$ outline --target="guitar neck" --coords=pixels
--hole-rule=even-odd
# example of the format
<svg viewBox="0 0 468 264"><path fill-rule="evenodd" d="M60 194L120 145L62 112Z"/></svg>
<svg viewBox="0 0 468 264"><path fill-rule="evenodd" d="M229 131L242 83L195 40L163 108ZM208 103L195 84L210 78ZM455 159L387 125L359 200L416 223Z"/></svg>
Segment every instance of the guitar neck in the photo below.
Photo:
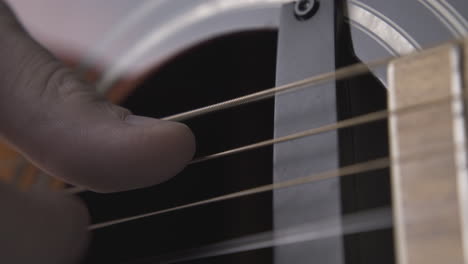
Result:
<svg viewBox="0 0 468 264"><path fill-rule="evenodd" d="M392 162L392 182L397 256L399 264L431 263L467 263L468 193L468 185L466 141L466 97L468 90L467 82L468 74L468 41L461 44L448 44L394 61L389 68L390 85L389 90L389 111L396 111L400 109L425 105L414 111L402 114L392 114L389 121L390 127Z"/></svg>

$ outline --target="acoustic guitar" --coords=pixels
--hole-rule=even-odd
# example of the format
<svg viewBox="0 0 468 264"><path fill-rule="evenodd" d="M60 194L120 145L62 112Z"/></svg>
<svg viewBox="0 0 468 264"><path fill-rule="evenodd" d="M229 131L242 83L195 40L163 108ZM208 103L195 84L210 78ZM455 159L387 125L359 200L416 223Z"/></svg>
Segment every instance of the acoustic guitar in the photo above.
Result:
<svg viewBox="0 0 468 264"><path fill-rule="evenodd" d="M37 169L5 145L0 150L0 178L23 189L46 188L79 196L88 206L92 219L92 240L83 263L320 263L347 264L388 263L468 263L467 210L466 95L468 79L468 2L459 0L300 0L296 1L276 0L116 1L111 2L47 0L39 4L24 0L10 0L12 4L31 32L58 56L75 67L111 100L140 115L184 122L194 131L197 141L197 155L184 171L166 183L144 189L112 194L100 194L56 180ZM65 27L56 14L71 14Z"/></svg>

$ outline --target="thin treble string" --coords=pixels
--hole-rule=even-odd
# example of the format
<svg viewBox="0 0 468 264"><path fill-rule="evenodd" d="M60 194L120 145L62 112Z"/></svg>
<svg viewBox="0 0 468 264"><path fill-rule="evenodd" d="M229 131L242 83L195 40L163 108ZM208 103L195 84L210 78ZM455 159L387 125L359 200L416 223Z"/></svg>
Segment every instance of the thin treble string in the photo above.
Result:
<svg viewBox="0 0 468 264"><path fill-rule="evenodd" d="M373 68L386 65L396 57L388 57L364 64L365 63L358 63L345 67L339 69L335 71L322 74L298 81L279 86L226 101L170 116L160 119L168 121L181 121L233 107L255 102L266 99L281 93L292 92L299 89L317 85L333 80L341 80L367 73ZM295 139L325 132L328 130L338 129L323 127L278 139L274 139L230 150L196 159L188 164L192 164L245 151ZM64 190L68 193L77 194L88 190L82 187L73 187ZM369 116L368 118L386 118L380 117L383 113L376 113L374 117ZM342 121L343 124L329 125L331 127L346 125L346 122Z"/></svg>
<svg viewBox="0 0 468 264"><path fill-rule="evenodd" d="M247 95L211 105L162 118L162 120L171 121L181 121L185 120L206 114L227 109L233 107L255 102L260 100L269 98L278 94L295 91L301 89L308 88L312 88L317 85L330 81L338 81L364 74L369 73L371 69L388 64L397 57L387 57L364 63L362 62L347 66L334 71L317 75L301 80ZM444 42L443 44L459 44L463 43L464 39L454 39ZM413 53L405 55L407 57L421 52L420 50ZM424 48L426 49L438 46L442 44L437 44ZM4 163L0 160L0 164Z"/></svg>
<svg viewBox="0 0 468 264"><path fill-rule="evenodd" d="M386 168L389 166L390 162L388 158L383 158L367 162L344 167L338 170L329 171L278 183L265 185L245 190L200 201L153 212L130 217L123 218L106 222L94 224L88 227L89 230L93 230L140 219L190 208L242 197L274 190L284 188L295 186L318 181L350 175L365 172Z"/></svg>
<svg viewBox="0 0 468 264"><path fill-rule="evenodd" d="M334 178L388 168L391 160L387 157L352 165L334 170L281 182L257 187L196 202L144 214L118 219L96 224L89 226L89 230L98 229L118 224L149 217L199 206L251 195L284 188L301 185L324 180ZM353 120L345 120L345 125L349 126L357 124L363 124L387 117L390 115L400 116L427 109L436 105L442 106L455 100L461 100L462 96L456 95L432 101L390 111L382 111L358 117ZM426 158L434 154L443 153L439 148L438 150L426 152L422 155L416 155L405 157L394 157L399 162L408 162L415 158L420 159L422 157ZM457 142L442 142L448 146L446 152L454 143L457 148L465 146ZM463 115L463 112L457 112L452 115ZM468 95L463 95L465 102ZM331 130L331 126L326 128Z"/></svg>
<svg viewBox="0 0 468 264"><path fill-rule="evenodd" d="M364 64L365 63L358 63L345 67L339 69L335 71L322 74L298 81L290 83L251 94L212 105L166 117L161 119L168 121L181 121L233 107L255 102L266 99L281 93L292 92L299 89L317 85L333 80L341 80L367 73L373 68L386 65L396 57L388 57ZM196 159L189 164L198 163L216 158L265 146L271 145L276 143L274 139L255 144ZM318 128L314 131L307 131L281 139L277 139L279 143L319 133L324 133L319 131L330 128ZM64 191L73 194L77 194L87 190L82 187L72 187ZM380 117L382 113L375 115Z"/></svg>
<svg viewBox="0 0 468 264"><path fill-rule="evenodd" d="M381 66L388 64L395 57L390 57L378 60L368 63L370 64L359 63L346 67L340 69L336 71L314 76L303 80L272 88L245 96L201 108L178 114L164 118L161 120L174 121L180 121L232 107L254 102L271 97L277 94L287 92L291 92L298 89L320 84L332 80L340 80L363 74L368 73L370 68ZM72 187L63 191L74 195L87 190L82 187ZM240 152L260 147L265 143L260 142L258 146L246 146L245 149L240 150L236 150L236 152ZM195 160L192 163L202 162L203 158ZM216 158L213 156L211 157L205 157L206 160ZM291 140L298 138L296 134ZM227 153L221 154L219 154L226 157ZM309 133L311 135L317 132ZM268 144L274 144L274 141ZM287 141L286 139L281 142ZM304 138L306 135L302 135Z"/></svg>
<svg viewBox="0 0 468 264"><path fill-rule="evenodd" d="M239 153L273 145L315 135L340 129L349 128L360 125L362 125L386 119L390 116L394 115L398 116L407 114L427 109L431 107L440 106L457 100L461 100L463 96L465 103L468 98L468 95L464 95L462 96L450 96L410 106L404 107L394 110L382 110L336 122L337 123L330 124L293 134L248 145L209 155L194 159L188 164L194 164L211 160L232 155Z"/></svg>
<svg viewBox="0 0 468 264"><path fill-rule="evenodd" d="M458 152L460 148L464 148L464 144L450 140L445 142L439 142L439 145L433 145L429 150L422 153L417 153L405 156L393 156L391 161L389 157L380 158L365 162L355 164L333 170L327 171L276 183L264 185L253 188L211 198L195 202L156 211L99 223L88 226L88 230L94 230L150 217L201 206L253 195L285 188L303 185L330 179L337 178L389 168L391 164L401 164L424 160L440 155L444 155L455 147Z"/></svg>
<svg viewBox="0 0 468 264"><path fill-rule="evenodd" d="M353 77L362 74L368 73L370 68L381 66L388 64L395 57L388 57L386 58L374 61L367 64L359 63L346 67L340 69L336 71L318 75L299 81L276 87L223 102L178 114L162 118L162 120L171 121L180 121L206 114L226 109L232 107L250 103L269 98L277 94L287 92L291 92L295 90L312 86L334 80L340 80ZM65 190L66 192L77 193L84 191L86 189L79 187L73 187ZM25 160L23 156L16 159L19 160ZM0 161L0 165L4 162Z"/></svg>
<svg viewBox="0 0 468 264"><path fill-rule="evenodd" d="M396 57L385 57L387 58L380 59L366 63L358 63L338 69L338 70L313 76L305 79L261 91L222 102L200 108L177 114L162 118L162 120L171 121L182 121L210 113L211 113L246 104L255 102L269 98L279 94L295 91L300 89L309 88L331 81L338 81L368 73L369 73L370 69L389 64Z"/></svg>
<svg viewBox="0 0 468 264"><path fill-rule="evenodd" d="M207 114L216 112L230 108L267 99L276 95L288 92L291 92L306 88L310 89L316 87L317 85L332 81L339 81L368 73L373 69L383 66L385 66L401 56L391 56L364 63L363 62L357 63L329 72L320 74L301 80L261 91L207 106L162 118L162 120L171 121L182 121ZM460 44L464 42L464 39L453 39L443 43L429 46L421 50L416 51L412 53L404 55L406 57L413 56L425 50L447 44Z"/></svg>
<svg viewBox="0 0 468 264"><path fill-rule="evenodd" d="M340 129L349 128L356 126L387 119L390 115L399 116L424 110L432 107L439 106L464 98L465 103L468 98L468 95L461 96L457 95L455 96L450 96L410 106L404 107L394 110L383 110L340 121L332 124L326 125L286 136L263 141L233 149L205 156L195 159L188 164L190 165L200 163L245 152L281 143L295 140L315 135ZM66 192L76 194L87 190L81 187L80 187L65 189Z"/></svg>
<svg viewBox="0 0 468 264"><path fill-rule="evenodd" d="M337 81L367 73L373 68L386 65L392 61L396 57L389 57L366 63L359 63L349 66L341 68L335 71L314 76L303 80L272 88L259 92L233 99L223 102L178 114L162 118L163 120L180 121L232 107L254 102L274 96L274 95L286 92L291 92L302 88L306 88L320 84L325 82L334 80ZM66 192L77 193L85 191L85 188L79 187L73 187L66 190ZM460 44L464 41L461 39L455 39L444 43ZM240 152L245 151L244 148L249 150L254 148L250 146L245 146L235 151ZM206 157L192 162L193 163L197 163L204 159L209 160L215 157ZM220 153L215 155L220 155L225 156L225 154ZM411 54L405 56L411 56ZM310 134L313 131L309 131ZM259 147L262 143L261 141Z"/></svg>

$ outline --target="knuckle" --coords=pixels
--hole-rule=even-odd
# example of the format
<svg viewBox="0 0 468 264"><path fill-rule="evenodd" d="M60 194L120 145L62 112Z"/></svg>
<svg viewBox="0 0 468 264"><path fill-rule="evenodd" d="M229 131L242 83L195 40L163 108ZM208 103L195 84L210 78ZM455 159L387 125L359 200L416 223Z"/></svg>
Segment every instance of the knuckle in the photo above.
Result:
<svg viewBox="0 0 468 264"><path fill-rule="evenodd" d="M56 65L59 63L52 63L51 68L47 70L50 71L46 74L46 78L45 82L43 86L41 95L49 96L54 95L60 97L65 98L76 92L80 90L79 88L81 85L74 74L69 69L64 67L61 65Z"/></svg>
<svg viewBox="0 0 468 264"><path fill-rule="evenodd" d="M35 89L39 88L39 96L42 101L51 102L55 104L66 104L72 102L79 102L77 103L88 101L102 100L93 88L93 87L80 78L76 72L57 61L55 61L48 65L42 68L45 72L43 81L39 81L41 85L36 85Z"/></svg>

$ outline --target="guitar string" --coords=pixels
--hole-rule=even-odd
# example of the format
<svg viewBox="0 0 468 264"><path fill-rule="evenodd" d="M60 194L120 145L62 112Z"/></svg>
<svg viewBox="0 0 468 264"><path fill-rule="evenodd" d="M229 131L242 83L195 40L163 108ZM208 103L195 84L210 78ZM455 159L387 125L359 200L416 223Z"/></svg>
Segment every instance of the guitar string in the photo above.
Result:
<svg viewBox="0 0 468 264"><path fill-rule="evenodd" d="M336 218L328 217L312 221L307 223L285 228L271 230L222 241L194 248L167 253L158 256L130 262L135 264L142 263L174 263L185 262L212 257L238 253L255 250L274 247L319 240L334 237L384 229L392 226L392 209L387 207L383 207L344 215L338 222Z"/></svg>
<svg viewBox="0 0 468 264"><path fill-rule="evenodd" d="M162 120L171 121L182 121L210 113L216 112L237 106L255 102L273 97L273 96L306 88L312 89L318 85L331 81L338 81L368 73L371 69L389 64L396 57L385 57L387 58L380 59L366 63L357 63L329 72L320 74L301 80L261 91L214 104L196 109L177 114L162 118Z"/></svg>
<svg viewBox="0 0 468 264"><path fill-rule="evenodd" d="M208 204L241 197L287 187L295 186L330 178L334 178L354 174L380 169L388 167L390 163L389 157L348 166L336 170L312 175L287 181L262 186L233 193L212 198L149 213L119 219L91 225L88 229L92 230L139 219L189 208ZM423 103L394 110L386 110L369 114L348 120L343 121L340 128L350 127L356 124L362 124L372 122L377 120L384 119L389 116L400 116L409 114L424 110L431 109L435 106L444 106L451 102L460 101L467 101L468 95L455 95L442 98ZM337 124L311 130L316 133L327 131L337 130L336 125ZM266 142L271 145L277 143L275 140L279 140L282 142L298 139L295 137L288 136ZM459 112L454 112L453 116L463 116L463 109L458 109ZM266 144L257 144L250 145L254 147L262 147ZM221 156L218 154L214 154L210 159ZM454 144L459 148L463 144ZM308 133L299 133L303 136ZM426 152L425 157L429 156Z"/></svg>
<svg viewBox="0 0 468 264"><path fill-rule="evenodd" d="M384 66L403 56L388 56L390 57L381 58L374 60L365 63L361 62L349 65L330 72L318 74L308 78L271 88L258 92L239 97L222 102L199 108L161 118L162 120L171 121L182 121L210 113L216 112L230 108L267 99L273 96L306 88L310 89L316 87L317 85L332 81L339 81L368 73L373 69ZM404 55L404 57L408 57L416 55L426 50L443 45L459 45L464 43L464 39L453 39L440 44L427 46L422 50L418 50L409 54Z"/></svg>
<svg viewBox="0 0 468 264"><path fill-rule="evenodd" d="M88 226L88 230L95 230L142 219L155 216L202 206L220 202L253 195L285 188L297 186L335 178L339 178L351 175L366 173L378 170L390 168L390 165L394 163L403 164L415 161L419 161L429 159L435 156L446 155L448 151L459 151L465 146L458 142L448 141L446 142L440 142L425 147L429 150L422 153L414 153L410 155L402 156L392 156L392 160L388 157L380 158L343 167L337 169L331 170L276 183L264 185L215 197L203 200L169 208L128 217L121 218L94 224Z"/></svg>
<svg viewBox="0 0 468 264"><path fill-rule="evenodd" d="M173 116L163 119L166 120L176 120L178 121L197 116L209 113L242 104L250 102L251 101L244 102L242 100L235 102L226 102L225 105L222 103L212 108L206 108L192 111L180 114L177 116ZM299 138L337 129L347 127L344 123L342 124L339 122L331 126L330 124L328 128L324 127L321 128L325 131L319 132L319 129L315 129L310 131L306 131L283 139L276 142L273 142L269 145L273 144L293 140ZM356 120L345 120L351 122L356 122L354 125L362 124L359 122L365 123L383 119L388 116L387 111L379 111L368 115L356 118ZM192 163L196 163L212 159L229 155L230 153L218 153L202 158L193 161ZM237 153L248 150L239 148L238 150L232 150L230 154ZM266 146L268 145L261 145L253 144L255 145L250 145L253 149L259 147ZM259 98L253 99L254 101L265 99L261 97L257 97ZM277 91L272 93L274 95L281 91ZM363 231L371 229L361 228ZM310 239L309 237L308 240L299 240L302 241L309 241ZM337 232L331 232L334 234L338 234ZM315 232L313 237L315 239ZM276 245L277 241L273 243ZM317 84L321 82L317 82Z"/></svg>
<svg viewBox="0 0 468 264"><path fill-rule="evenodd" d="M383 110L336 122L332 124L326 125L286 136L263 141L240 147L197 158L190 162L189 165L195 164L233 155L240 153L265 147L302 138L328 132L340 129L349 128L354 126L367 124L373 122L386 119L392 115L402 115L426 109L432 107L452 102L454 100L461 100L460 96L449 96L444 98L433 100L428 102L393 110ZM65 189L66 192L76 194L87 190L81 187L80 187ZM465 94L465 100L468 98Z"/></svg>
<svg viewBox="0 0 468 264"><path fill-rule="evenodd" d="M179 259L181 258L174 260L177 261L181 261L179 260L187 261L192 260L197 258L193 258L193 257L191 258L187 258ZM171 263L174 261L165 261L167 262L163 262L166 263ZM200 114L204 114L202 110L200 113Z"/></svg>
<svg viewBox="0 0 468 264"><path fill-rule="evenodd" d="M169 120L179 121L232 107L268 98L283 91L296 89L306 85L314 85L319 84L325 81L320 79L317 75L318 79L311 78L288 85L277 87L277 91L272 90L270 91L266 90L264 94L261 92L258 94L251 95L210 106L168 117L162 119ZM320 133L350 126L352 122L356 122L352 125L362 124L386 118L388 115L388 111L379 111L365 116L359 117L354 120L346 120L341 123L339 122L333 125L322 127L323 132L318 129L307 131L281 139L268 141L263 145L255 144L223 153L214 154L194 161L191 163L196 163L209 160L252 149L273 144L292 140ZM365 69L357 70L356 71L356 75L365 73L369 71L368 69L364 70ZM294 186L285 184L283 187L280 183L277 188L284 188ZM373 169L372 163L369 163L367 169L373 170L378 169L378 167ZM343 176L358 173L360 172L350 173L338 175L336 176ZM389 159L381 159L387 163L386 167L389 166ZM383 61L381 65L390 62L390 57L388 61ZM335 80L339 80L339 74ZM315 180L321 180L319 177ZM347 74L342 77L346 78ZM329 77L323 76L324 79ZM345 171L348 168L344 168ZM346 123L347 121L351 123Z"/></svg>
<svg viewBox="0 0 468 264"><path fill-rule="evenodd" d="M448 96L448 97L414 105L400 108L395 110L382 110L339 121L335 123L318 127L285 136L263 141L248 145L224 151L194 159L188 164L194 164L211 160L236 154L251 150L269 146L276 144L295 140L340 129L349 128L374 122L386 119L390 116L394 115L399 116L446 104L456 100L461 100L460 96Z"/></svg>
<svg viewBox="0 0 468 264"><path fill-rule="evenodd" d="M330 81L337 81L367 73L369 72L369 68L372 68L388 64L394 57L385 58L373 61L367 64L363 63L358 63L345 67L339 69L335 71L317 75L306 79L265 90L255 93L233 99L204 107L166 117L160 119L170 121L180 121L232 107L255 102L260 100L269 98L277 94L291 92L297 89L309 87ZM79 186L75 186L63 190L68 193L75 194L85 191L88 191L84 188ZM17 160L24 160L26 159L22 156L17 158ZM0 161L1 165L3 161Z"/></svg>
<svg viewBox="0 0 468 264"><path fill-rule="evenodd" d="M338 81L364 74L369 72L373 68L386 65L397 57L389 57L376 60L366 63L358 63L338 69L338 70L313 76L305 79L269 89L255 93L222 102L196 109L162 118L162 120L175 121L181 121L207 114L250 103L269 98L278 94L280 94L306 88L312 88L317 85L330 81ZM65 189L65 192L74 193L79 193L87 189L78 186ZM447 44L458 44L463 43L463 39L455 39L445 42ZM421 53L418 51L405 56L411 56L414 54ZM22 157L16 159L22 159Z"/></svg>
<svg viewBox="0 0 468 264"><path fill-rule="evenodd" d="M265 192L304 184L338 177L387 168L389 166L390 162L388 158L383 158L367 162L344 167L338 170L329 171L298 178L278 183L265 185L216 197L191 203L157 211L119 219L104 222L91 225L87 228L91 230L99 229L127 222L167 213L214 203L257 194Z"/></svg>
<svg viewBox="0 0 468 264"><path fill-rule="evenodd" d="M302 88L309 88L330 81L338 81L358 76L358 75L367 73L373 68L386 65L397 57L388 57L365 63L357 63L339 69L335 71L321 74L308 78L251 94L232 99L222 102L181 113L162 118L162 120L173 121L183 121L192 118L238 106L263 100L279 94L295 91ZM322 127L301 132L281 138L268 140L206 156L194 160L189 164L193 164L246 151L268 146L279 143L297 139L329 131L384 119L388 116L388 111L379 111L363 116L339 122ZM66 192L76 194L87 190L82 187L73 187L66 190ZM460 39L454 39L445 43L459 44L464 41ZM420 52L415 52L405 56L411 56Z"/></svg>
<svg viewBox="0 0 468 264"><path fill-rule="evenodd" d="M247 95L204 107L181 113L162 118L162 120L171 121L181 121L233 107L255 102L275 96L275 95L294 91L302 88L310 88L329 81L338 81L364 74L369 72L370 68L374 68L385 65L391 62L396 57L385 57L387 58L380 59L367 63L358 63L330 72L317 75L301 80ZM86 188L78 186L73 186L63 191L72 194L76 194L87 191ZM190 162L193 163L197 163L201 161L201 159Z"/></svg>
<svg viewBox="0 0 468 264"><path fill-rule="evenodd" d="M154 263L176 263L185 262L219 256L239 253L256 250L325 239L333 237L342 236L385 229L394 226L392 209L388 207L380 207L378 208L365 210L354 213L344 215L338 220L332 217L324 218L289 227L271 230L247 235L237 238L233 238L224 240L210 244L192 248L174 251L153 257L141 259L137 261L132 261L133 264ZM440 212L433 210L426 210L425 214L426 218L436 217ZM413 224L418 223L414 220Z"/></svg>
<svg viewBox="0 0 468 264"><path fill-rule="evenodd" d="M282 93L291 92L301 89L308 88L330 81L338 81L364 74L377 67L386 65L397 57L387 57L382 59L378 59L367 63L358 63L343 67L335 71L321 74L301 80L247 95L225 101L196 109L162 118L162 120L173 121L182 121L203 115L250 103L256 102ZM385 118L386 111L381 111L372 113L366 116L358 117L353 120L347 120L343 121L323 127L301 132L294 135L287 136L276 141L274 139L245 146L211 155L193 160L190 164L198 163L204 161L262 147L268 146L274 144L326 132L330 130L342 128L359 124L364 124L366 119L370 122L380 120ZM77 186L66 189L66 193L77 194L86 191L86 188ZM453 39L444 44L457 44L464 43L462 39ZM418 51L405 56L411 56L420 52Z"/></svg>
<svg viewBox="0 0 468 264"><path fill-rule="evenodd" d="M387 58L380 59L367 63L358 63L338 69L338 70L313 76L308 78L276 87L225 101L196 109L162 118L162 120L171 121L182 121L203 115L250 103L256 102L280 94L294 91L305 88L311 88L317 85L330 81L337 81L367 73L373 68L386 65L392 61L396 57L385 57ZM230 150L233 152L240 152L268 145L274 144L274 139L267 142L259 142L257 147L252 145L239 148L238 150ZM87 191L85 187L75 186L64 190L64 191L71 194L76 194ZM209 155L212 157L206 157L193 160L190 164L198 163L205 160L209 160L214 158L214 155ZM226 153L220 153L217 155L226 156L231 151L226 151ZM314 131L307 131L303 133L313 135ZM299 136L300 137L302 133L298 133L298 135L290 135L294 138ZM288 141L284 139L284 140L280 142ZM317 130L321 130L323 129L318 128Z"/></svg>

